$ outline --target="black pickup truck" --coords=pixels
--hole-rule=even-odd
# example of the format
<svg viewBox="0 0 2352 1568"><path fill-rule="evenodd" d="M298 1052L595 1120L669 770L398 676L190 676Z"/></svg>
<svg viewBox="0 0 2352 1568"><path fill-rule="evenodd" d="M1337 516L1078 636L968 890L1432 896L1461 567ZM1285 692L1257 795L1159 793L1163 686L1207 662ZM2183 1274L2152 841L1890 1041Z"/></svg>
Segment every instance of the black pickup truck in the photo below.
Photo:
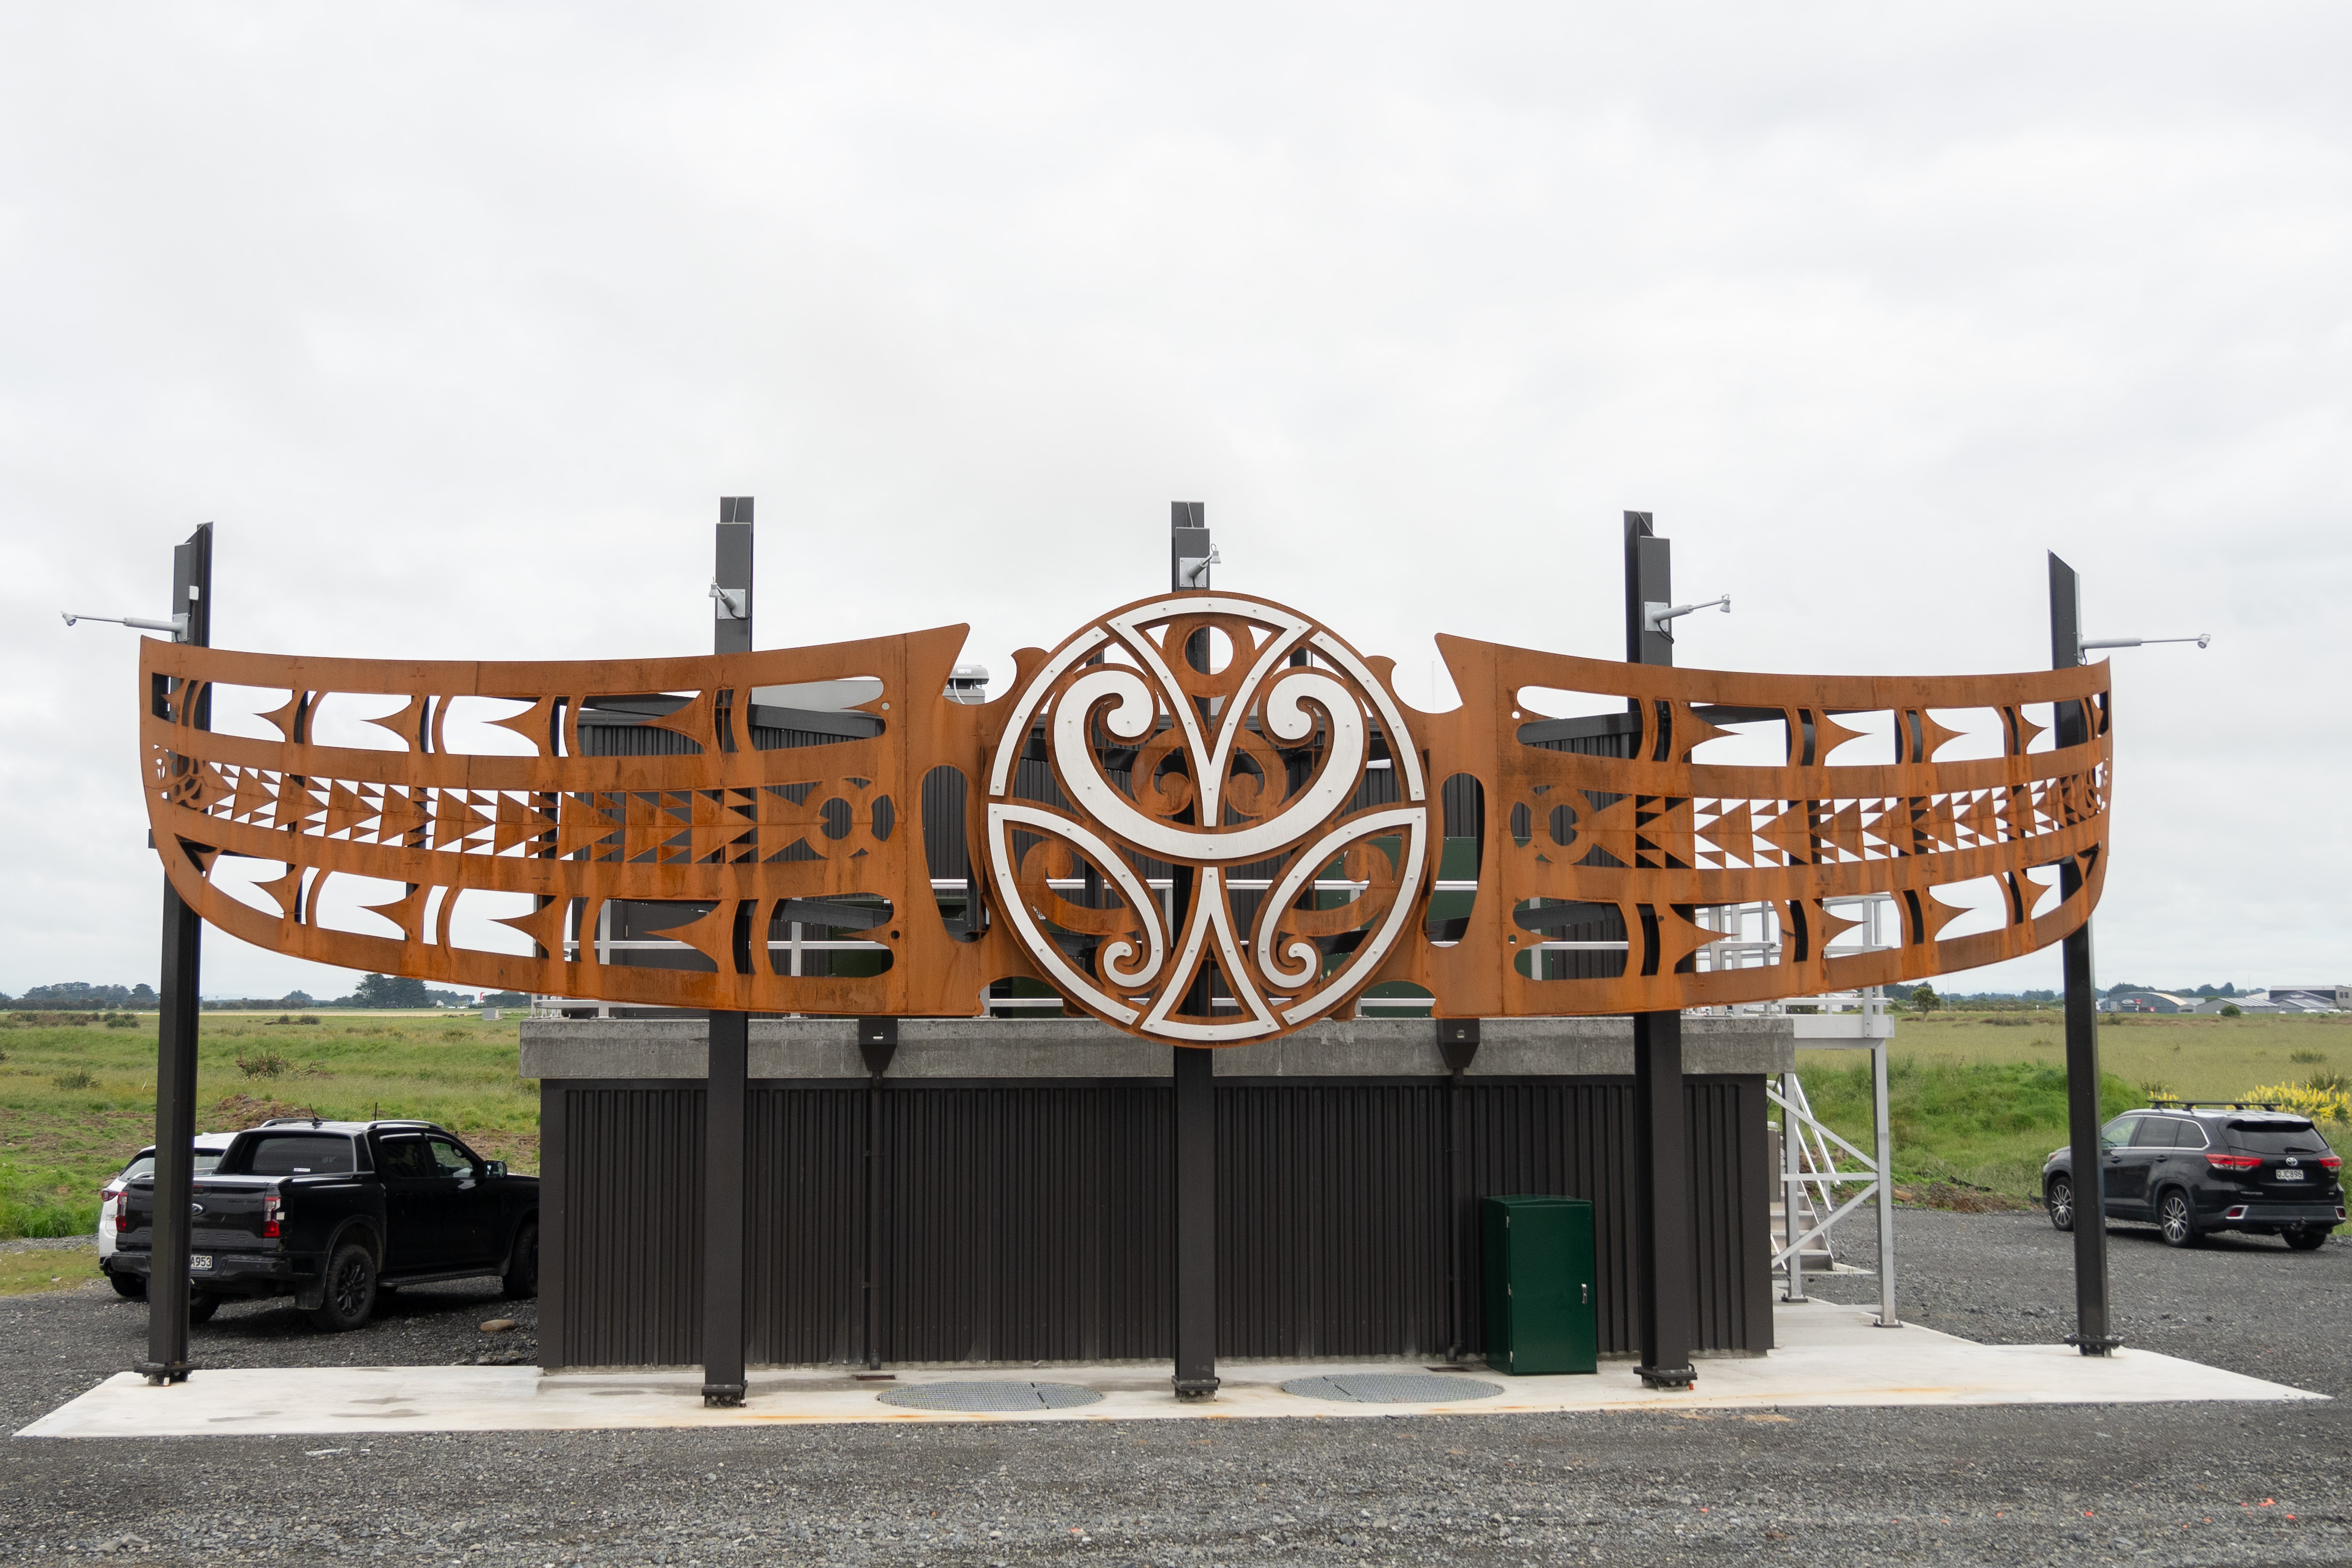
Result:
<svg viewBox="0 0 2352 1568"><path fill-rule="evenodd" d="M499 1277L509 1297L530 1298L537 1290L539 1181L508 1173L502 1162L482 1160L446 1130L421 1121L274 1121L238 1134L215 1167L194 1180L190 1249L191 1317L205 1322L226 1297L291 1296L322 1330L356 1329L370 1317L379 1288L478 1277ZM152 1269L152 1175L135 1180L113 1201L117 1270L144 1276Z"/></svg>

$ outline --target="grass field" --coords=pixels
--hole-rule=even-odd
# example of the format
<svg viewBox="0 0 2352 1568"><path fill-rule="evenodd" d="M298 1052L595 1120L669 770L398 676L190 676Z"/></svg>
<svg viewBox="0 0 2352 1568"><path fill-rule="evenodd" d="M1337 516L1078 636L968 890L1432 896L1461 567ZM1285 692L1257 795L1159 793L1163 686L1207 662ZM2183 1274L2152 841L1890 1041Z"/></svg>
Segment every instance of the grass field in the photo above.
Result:
<svg viewBox="0 0 2352 1568"><path fill-rule="evenodd" d="M484 1023L469 1014L357 1014L326 1011L317 1023L279 1023L272 1014L204 1014L199 1044L199 1130L225 1132L298 1111L334 1117L415 1116L449 1125L479 1152L530 1173L538 1170L538 1085L517 1078L518 1022ZM0 1013L0 1237L77 1235L95 1228L98 1187L152 1137L155 1041L152 1014L131 1027L26 1025ZM1898 1170L1906 1179L1954 1181L2024 1197L2035 1194L2042 1157L2065 1137L2063 1027L2056 1012L1901 1016L1889 1070ZM2352 1071L2352 1015L2336 1018L2137 1017L2100 1028L2105 1104L2110 1113L2159 1093L2221 1100L2321 1071ZM1867 1058L1856 1052L1805 1051L1799 1067L1817 1113L1867 1148L1870 1096ZM2352 1141L2352 1127L2326 1126L2340 1147Z"/></svg>
<svg viewBox="0 0 2352 1568"><path fill-rule="evenodd" d="M1957 1182L2022 1197L2037 1197L2042 1162L2066 1136L2063 1030L2055 1009L2043 1013L1903 1015L1899 1018L1890 1057L1890 1118L1900 1178ZM2103 1109L2108 1115L2158 1096L2218 1100L2237 1099L2253 1088L2352 1070L2352 1015L2272 1018L2135 1017L2100 1027ZM1801 1077L1816 1114L1864 1148L1869 1147L1871 1092L1867 1055L1850 1051L1803 1051L1798 1056ZM2333 1122L2322 1127L2340 1147L2352 1141L2352 1129Z"/></svg>
<svg viewBox="0 0 2352 1568"><path fill-rule="evenodd" d="M95 1244L83 1248L0 1252L0 1297L72 1288L101 1278L98 1266Z"/></svg>
<svg viewBox="0 0 2352 1568"><path fill-rule="evenodd" d="M518 1022L484 1023L471 1014L360 1014L329 1011L316 1023L278 1023L272 1014L204 1014L199 1032L198 1131L235 1131L272 1114L316 1113L332 1118L421 1117L449 1126L485 1156L508 1159L520 1173L538 1170L538 1085L517 1078ZM154 1015L138 1015L136 1027L23 1025L0 1013L0 1237L70 1235L95 1229L99 1186L152 1136L156 1045Z"/></svg>

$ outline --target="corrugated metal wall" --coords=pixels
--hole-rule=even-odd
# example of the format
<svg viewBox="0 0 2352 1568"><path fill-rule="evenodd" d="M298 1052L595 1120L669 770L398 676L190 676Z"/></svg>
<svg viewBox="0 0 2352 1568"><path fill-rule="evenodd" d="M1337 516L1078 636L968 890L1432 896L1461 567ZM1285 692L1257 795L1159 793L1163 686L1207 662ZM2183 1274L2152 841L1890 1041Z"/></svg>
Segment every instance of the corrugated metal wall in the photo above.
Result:
<svg viewBox="0 0 2352 1568"><path fill-rule="evenodd" d="M1483 1345L1475 1201L1487 1194L1554 1193L1595 1202L1602 1352L1633 1351L1632 1082L1624 1079L1472 1081L1456 1092L1442 1082L1236 1083L1219 1085L1219 1354L1236 1357L1427 1354ZM879 1092L877 1354L887 1363L1152 1358L1171 1354L1171 1090L1164 1084L891 1084ZM550 1145L562 1301L542 1310L542 1351L551 1365L688 1365L699 1363L701 1090L685 1083L602 1085L548 1080L546 1117L563 1133ZM756 1082L751 1092L747 1350L752 1364L840 1363L864 1359L866 1089L856 1083ZM1771 1333L1762 1080L1722 1077L1686 1083L1700 1349L1763 1350ZM1462 1320L1457 1332L1446 1222L1456 1092L1462 1137Z"/></svg>

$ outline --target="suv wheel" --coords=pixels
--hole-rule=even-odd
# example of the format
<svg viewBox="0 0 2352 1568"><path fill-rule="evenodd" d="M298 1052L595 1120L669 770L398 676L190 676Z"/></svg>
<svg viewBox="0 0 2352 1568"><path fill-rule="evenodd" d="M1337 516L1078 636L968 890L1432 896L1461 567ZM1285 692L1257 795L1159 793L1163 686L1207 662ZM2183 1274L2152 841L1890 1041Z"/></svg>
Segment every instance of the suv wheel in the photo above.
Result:
<svg viewBox="0 0 2352 1568"><path fill-rule="evenodd" d="M144 1277L125 1272L114 1272L108 1275L109 1281L118 1296L129 1299L143 1299L146 1293L146 1282Z"/></svg>
<svg viewBox="0 0 2352 1568"><path fill-rule="evenodd" d="M530 1299L538 1294L539 1252L539 1226L535 1220L526 1220L516 1237L508 1267L502 1278L503 1294L509 1299Z"/></svg>
<svg viewBox="0 0 2352 1568"><path fill-rule="evenodd" d="M2166 1245L2176 1248L2194 1247L2200 1238L2188 1194L2178 1188L2167 1189L2159 1200L2158 1213L2160 1232Z"/></svg>
<svg viewBox="0 0 2352 1568"><path fill-rule="evenodd" d="M2062 1232L2071 1232L2074 1223L2074 1192L2069 1176L2061 1175L2053 1177L2046 1186L2045 1205L2054 1228Z"/></svg>
<svg viewBox="0 0 2352 1568"><path fill-rule="evenodd" d="M2315 1250L2325 1245L2333 1228L2315 1225L2299 1225L2285 1228L2281 1234L2287 1246L2293 1249L2307 1251Z"/></svg>
<svg viewBox="0 0 2352 1568"><path fill-rule="evenodd" d="M375 1292L375 1267L372 1253L363 1244L352 1240L336 1248L326 1270L324 1301L309 1315L316 1328L331 1333L348 1332L361 1327L372 1313Z"/></svg>

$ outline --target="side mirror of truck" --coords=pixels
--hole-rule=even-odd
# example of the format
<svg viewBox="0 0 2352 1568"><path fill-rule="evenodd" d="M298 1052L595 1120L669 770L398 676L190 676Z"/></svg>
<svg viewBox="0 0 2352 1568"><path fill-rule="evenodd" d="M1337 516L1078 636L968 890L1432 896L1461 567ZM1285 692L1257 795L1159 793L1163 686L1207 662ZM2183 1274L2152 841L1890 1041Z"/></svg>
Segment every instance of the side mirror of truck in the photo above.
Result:
<svg viewBox="0 0 2352 1568"><path fill-rule="evenodd" d="M489 1160L485 1162L487 1176L494 1178L509 1175L507 1162L500 1160Z"/></svg>

